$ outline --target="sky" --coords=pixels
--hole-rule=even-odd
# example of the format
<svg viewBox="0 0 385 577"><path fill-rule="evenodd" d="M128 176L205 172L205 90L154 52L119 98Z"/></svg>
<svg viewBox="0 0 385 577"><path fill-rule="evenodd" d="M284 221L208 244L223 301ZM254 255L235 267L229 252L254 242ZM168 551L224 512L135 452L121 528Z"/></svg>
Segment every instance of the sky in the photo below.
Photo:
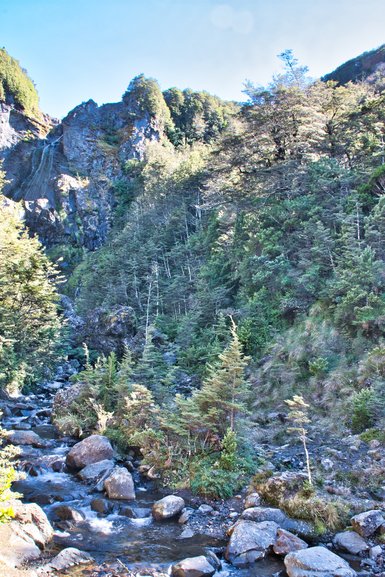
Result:
<svg viewBox="0 0 385 577"><path fill-rule="evenodd" d="M39 91L41 110L60 119L77 105L91 98L99 104L118 101L132 78L141 73L157 79L163 90L173 86L207 91L229 100L245 100L242 90L245 80L264 86L281 67L276 55L291 48L301 64L308 66L311 77L319 77L351 58L385 43L385 0L53 0L0 0L0 44L27 70Z"/></svg>

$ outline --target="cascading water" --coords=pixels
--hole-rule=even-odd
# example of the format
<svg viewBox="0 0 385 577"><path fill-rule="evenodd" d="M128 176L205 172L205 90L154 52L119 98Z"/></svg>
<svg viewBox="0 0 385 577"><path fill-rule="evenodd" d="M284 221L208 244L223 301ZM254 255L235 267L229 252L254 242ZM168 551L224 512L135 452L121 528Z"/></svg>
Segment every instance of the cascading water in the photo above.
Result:
<svg viewBox="0 0 385 577"><path fill-rule="evenodd" d="M50 185L55 154L57 145L63 136L59 136L57 139L44 145L43 148L35 151L32 156L30 177L26 179L23 189L18 196L20 196L27 201L33 201L43 197L43 192L53 206L54 200Z"/></svg>

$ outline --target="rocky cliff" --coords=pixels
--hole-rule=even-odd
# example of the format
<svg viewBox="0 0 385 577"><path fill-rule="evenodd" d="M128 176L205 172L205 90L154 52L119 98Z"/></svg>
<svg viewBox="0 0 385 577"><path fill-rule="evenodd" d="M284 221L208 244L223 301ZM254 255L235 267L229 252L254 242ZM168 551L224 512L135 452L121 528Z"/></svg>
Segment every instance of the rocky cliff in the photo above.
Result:
<svg viewBox="0 0 385 577"><path fill-rule="evenodd" d="M99 106L91 100L76 107L60 123L44 115L40 121L29 118L9 104L0 104L0 154L8 181L4 191L5 195L14 200L22 200L25 206L26 222L32 232L37 233L47 247L64 243L93 250L103 243L110 228L114 203L114 186L118 180L127 179L124 168L127 161L143 157L146 142L160 139L162 132L158 120L138 107L133 99L118 103Z"/></svg>
<svg viewBox="0 0 385 577"><path fill-rule="evenodd" d="M357 82L365 80L374 80L376 75L379 73L383 74L385 67L385 44L378 48L364 53L346 62L333 71L322 78L323 81L329 81L331 80L343 85L351 81L353 82Z"/></svg>

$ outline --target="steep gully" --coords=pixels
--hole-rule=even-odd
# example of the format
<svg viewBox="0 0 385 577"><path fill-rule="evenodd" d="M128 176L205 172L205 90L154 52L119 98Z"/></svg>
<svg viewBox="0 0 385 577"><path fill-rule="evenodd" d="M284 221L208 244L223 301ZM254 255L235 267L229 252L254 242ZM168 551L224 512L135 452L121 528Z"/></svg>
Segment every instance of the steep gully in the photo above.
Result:
<svg viewBox="0 0 385 577"><path fill-rule="evenodd" d="M18 467L26 473L25 479L17 482L14 488L24 495L24 501L38 503L45 511L55 530L53 543L46 554L49 559L65 547L74 547L90 553L95 560L95 564L68 569L62 574L73 577L87 575L126 575L128 571L145 575L168 572L171 564L184 558L205 554L210 550L222 557L225 541L217 536L211 536L205 531L196 533L190 538L180 538L185 527L176 521L155 522L151 514L152 503L165 495L159 493L151 482L143 480L137 470L137 461L132 464L137 499L133 501L121 501L107 500L108 512L101 514L91 509L91 500L105 496L95 488L95 483L87 485L65 467L65 456L76 440L60 436L50 420L52 402L56 388L66 383L54 383L48 389L1 404L4 415L2 426L7 430L36 432L43 440L44 447L40 448L23 445ZM222 577L234 575L238 577L286 575L282 561L275 557L269 557L246 569L237 569L225 563L217 574ZM76 511L76 520L59 520L55 512L59 505L65 505ZM210 513L202 514L202 527L212 524L207 518Z"/></svg>

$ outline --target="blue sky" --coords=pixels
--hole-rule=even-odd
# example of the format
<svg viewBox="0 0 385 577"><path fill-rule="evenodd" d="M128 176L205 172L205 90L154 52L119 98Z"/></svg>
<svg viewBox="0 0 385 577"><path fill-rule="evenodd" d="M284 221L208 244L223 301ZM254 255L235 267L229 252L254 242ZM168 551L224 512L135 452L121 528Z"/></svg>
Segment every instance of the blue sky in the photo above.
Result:
<svg viewBox="0 0 385 577"><path fill-rule="evenodd" d="M120 100L130 80L139 73L157 78L163 90L172 86L203 89L227 99L241 100L243 83L247 78L258 84L266 84L280 65L275 55L290 47L298 59L309 67L312 76L318 77L350 58L385 43L385 0L144 0L0 0L0 42L28 71L38 88L42 110L60 118L79 103L92 98L99 104Z"/></svg>

